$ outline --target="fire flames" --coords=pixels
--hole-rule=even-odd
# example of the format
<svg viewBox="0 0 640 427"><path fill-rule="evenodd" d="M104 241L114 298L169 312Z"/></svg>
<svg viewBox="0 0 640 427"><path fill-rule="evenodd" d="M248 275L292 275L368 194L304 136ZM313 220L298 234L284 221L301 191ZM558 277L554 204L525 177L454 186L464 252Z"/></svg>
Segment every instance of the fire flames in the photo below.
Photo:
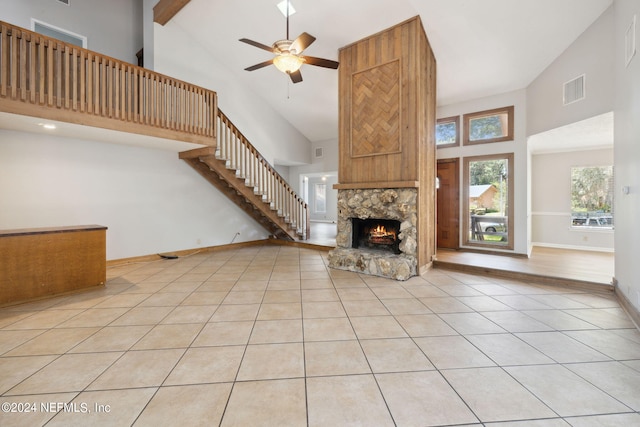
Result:
<svg viewBox="0 0 640 427"><path fill-rule="evenodd" d="M395 230L387 230L384 226L380 224L371 228L369 232L369 242L377 244L393 244L397 238Z"/></svg>

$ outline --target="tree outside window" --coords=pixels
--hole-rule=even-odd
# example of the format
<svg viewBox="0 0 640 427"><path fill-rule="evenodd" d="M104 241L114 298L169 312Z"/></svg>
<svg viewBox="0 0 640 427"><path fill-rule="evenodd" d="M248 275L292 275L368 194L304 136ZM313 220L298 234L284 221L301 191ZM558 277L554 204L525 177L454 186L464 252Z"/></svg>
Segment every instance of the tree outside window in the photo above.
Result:
<svg viewBox="0 0 640 427"><path fill-rule="evenodd" d="M435 131L436 143L436 147L439 148L450 147L459 145L459 116L445 118L439 119L438 118Z"/></svg>
<svg viewBox="0 0 640 427"><path fill-rule="evenodd" d="M572 226L577 227L594 227L613 228L613 211L614 185L613 166L607 166L585 167L571 167L571 200Z"/></svg>
<svg viewBox="0 0 640 427"><path fill-rule="evenodd" d="M514 107L511 106L502 108L476 112L463 115L464 129L464 145L468 145L484 143L508 141L513 140L514 136Z"/></svg>
<svg viewBox="0 0 640 427"><path fill-rule="evenodd" d="M468 245L490 247L499 247L503 249L513 249L513 221L509 218L513 219L513 153L470 157L464 158L464 226L467 231L463 234L463 244Z"/></svg>

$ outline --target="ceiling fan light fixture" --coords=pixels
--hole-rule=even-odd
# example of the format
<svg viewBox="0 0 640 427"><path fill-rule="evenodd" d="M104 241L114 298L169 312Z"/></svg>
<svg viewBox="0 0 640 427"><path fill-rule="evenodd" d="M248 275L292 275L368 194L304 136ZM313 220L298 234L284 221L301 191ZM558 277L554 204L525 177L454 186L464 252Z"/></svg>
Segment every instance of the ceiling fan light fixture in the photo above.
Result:
<svg viewBox="0 0 640 427"><path fill-rule="evenodd" d="M277 4L278 8L283 15L283 16L287 17L287 9L288 11L288 15L290 16L294 14L296 12L293 6L289 0L288 5L287 4L287 0L284 0Z"/></svg>
<svg viewBox="0 0 640 427"><path fill-rule="evenodd" d="M298 71L304 62L304 60L302 57L288 53L283 53L278 55L274 58L273 63L281 72L289 74Z"/></svg>

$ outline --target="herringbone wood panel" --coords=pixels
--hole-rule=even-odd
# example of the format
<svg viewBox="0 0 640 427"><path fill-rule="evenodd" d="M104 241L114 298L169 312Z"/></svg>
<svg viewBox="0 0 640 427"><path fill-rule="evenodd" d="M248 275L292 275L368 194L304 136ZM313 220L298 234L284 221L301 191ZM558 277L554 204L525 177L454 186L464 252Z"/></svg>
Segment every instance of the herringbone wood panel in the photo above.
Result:
<svg viewBox="0 0 640 427"><path fill-rule="evenodd" d="M400 138L400 88L399 81L400 69L398 59L385 64L352 75L352 100L351 153L353 157L382 154L396 153L401 151Z"/></svg>

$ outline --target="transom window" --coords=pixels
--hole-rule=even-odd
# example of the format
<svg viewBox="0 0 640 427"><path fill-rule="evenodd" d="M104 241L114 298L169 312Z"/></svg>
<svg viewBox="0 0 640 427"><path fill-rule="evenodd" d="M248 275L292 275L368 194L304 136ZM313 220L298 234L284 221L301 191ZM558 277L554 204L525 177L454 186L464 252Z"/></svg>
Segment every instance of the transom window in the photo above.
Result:
<svg viewBox="0 0 640 427"><path fill-rule="evenodd" d="M32 18L32 31L57 39L67 43L75 45L80 47L87 48L87 39L86 37L46 23Z"/></svg>
<svg viewBox="0 0 640 427"><path fill-rule="evenodd" d="M459 115L454 117L442 118L437 120L435 133L436 137L436 147L439 148L459 146Z"/></svg>
<svg viewBox="0 0 640 427"><path fill-rule="evenodd" d="M514 110L514 106L507 107L465 114L463 117L464 127L464 137L463 144L467 145L496 142L507 141L513 140L514 136L514 125L513 120Z"/></svg>

